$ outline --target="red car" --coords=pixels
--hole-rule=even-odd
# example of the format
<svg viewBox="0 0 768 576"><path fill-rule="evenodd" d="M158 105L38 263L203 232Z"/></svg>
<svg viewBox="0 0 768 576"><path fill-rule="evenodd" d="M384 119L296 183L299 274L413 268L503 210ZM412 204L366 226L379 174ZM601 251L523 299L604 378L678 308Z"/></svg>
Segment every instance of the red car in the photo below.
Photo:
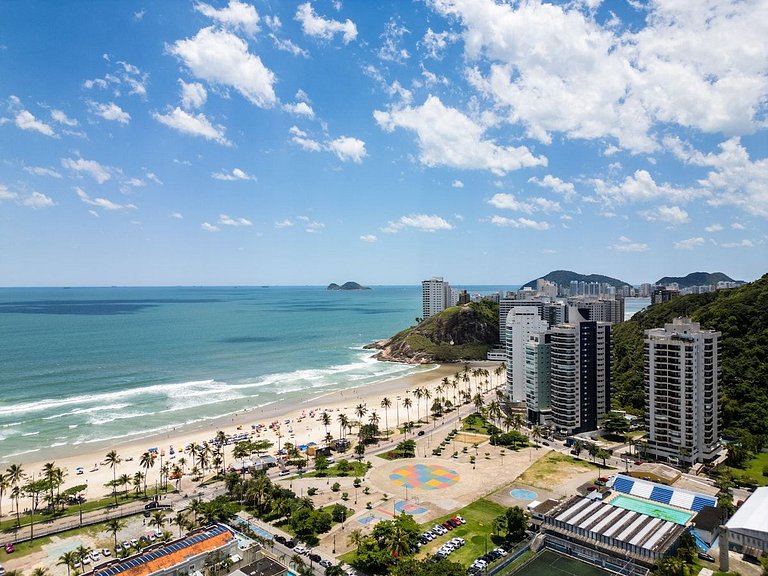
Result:
<svg viewBox="0 0 768 576"><path fill-rule="evenodd" d="M15 549L13 543L6 543L4 546L5 552L7 553L11 553L15 551Z"/></svg>

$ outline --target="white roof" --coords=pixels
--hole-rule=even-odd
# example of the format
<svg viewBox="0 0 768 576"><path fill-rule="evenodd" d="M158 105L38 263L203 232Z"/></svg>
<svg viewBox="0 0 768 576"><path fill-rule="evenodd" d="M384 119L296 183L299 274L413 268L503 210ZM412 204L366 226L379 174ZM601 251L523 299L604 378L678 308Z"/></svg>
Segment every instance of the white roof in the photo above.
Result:
<svg viewBox="0 0 768 576"><path fill-rule="evenodd" d="M762 487L756 489L752 495L747 499L726 524L728 530L743 533L751 533L759 538L768 538L768 487Z"/></svg>

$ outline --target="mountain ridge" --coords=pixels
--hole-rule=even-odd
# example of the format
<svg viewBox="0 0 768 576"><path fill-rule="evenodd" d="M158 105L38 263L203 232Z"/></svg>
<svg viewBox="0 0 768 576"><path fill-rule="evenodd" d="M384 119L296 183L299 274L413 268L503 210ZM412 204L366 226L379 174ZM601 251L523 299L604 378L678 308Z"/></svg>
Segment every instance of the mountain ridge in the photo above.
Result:
<svg viewBox="0 0 768 576"><path fill-rule="evenodd" d="M590 274L586 275L567 270L554 270L545 275L523 284L521 288L531 287L535 289L538 278L550 281L563 286L569 285L571 281L597 282L606 283L618 288L626 285L631 286L632 284L618 279L603 275L597 274Z"/></svg>
<svg viewBox="0 0 768 576"><path fill-rule="evenodd" d="M665 286L675 283L681 288L688 288L694 286L711 285L715 285L719 282L733 282L737 281L721 272L715 272L711 273L705 272L692 272L685 276L679 277L674 277L666 276L658 280L655 284Z"/></svg>

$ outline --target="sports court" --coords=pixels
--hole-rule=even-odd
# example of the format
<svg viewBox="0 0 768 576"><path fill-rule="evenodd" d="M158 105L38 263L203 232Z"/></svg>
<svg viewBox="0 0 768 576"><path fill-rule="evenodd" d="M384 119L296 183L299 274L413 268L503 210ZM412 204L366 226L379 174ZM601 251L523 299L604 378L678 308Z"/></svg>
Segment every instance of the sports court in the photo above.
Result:
<svg viewBox="0 0 768 576"><path fill-rule="evenodd" d="M550 550L545 549L536 556L529 562L516 571L508 573L509 575L520 576L610 576L611 572Z"/></svg>
<svg viewBox="0 0 768 576"><path fill-rule="evenodd" d="M432 490L443 489L453 485L459 481L460 477L458 473L443 466L430 464L416 464L398 468L392 471L389 476L390 480L397 486L403 486L412 489L417 488L427 490Z"/></svg>

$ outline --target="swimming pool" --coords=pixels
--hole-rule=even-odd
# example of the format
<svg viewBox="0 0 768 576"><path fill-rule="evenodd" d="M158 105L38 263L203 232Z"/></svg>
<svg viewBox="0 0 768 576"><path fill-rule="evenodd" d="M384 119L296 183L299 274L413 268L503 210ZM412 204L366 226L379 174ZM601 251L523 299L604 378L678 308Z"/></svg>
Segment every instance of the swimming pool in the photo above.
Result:
<svg viewBox="0 0 768 576"><path fill-rule="evenodd" d="M681 525L685 525L694 515L694 513L673 508L656 502L637 499L626 495L621 494L616 496L608 502L611 505L619 507L665 520Z"/></svg>

